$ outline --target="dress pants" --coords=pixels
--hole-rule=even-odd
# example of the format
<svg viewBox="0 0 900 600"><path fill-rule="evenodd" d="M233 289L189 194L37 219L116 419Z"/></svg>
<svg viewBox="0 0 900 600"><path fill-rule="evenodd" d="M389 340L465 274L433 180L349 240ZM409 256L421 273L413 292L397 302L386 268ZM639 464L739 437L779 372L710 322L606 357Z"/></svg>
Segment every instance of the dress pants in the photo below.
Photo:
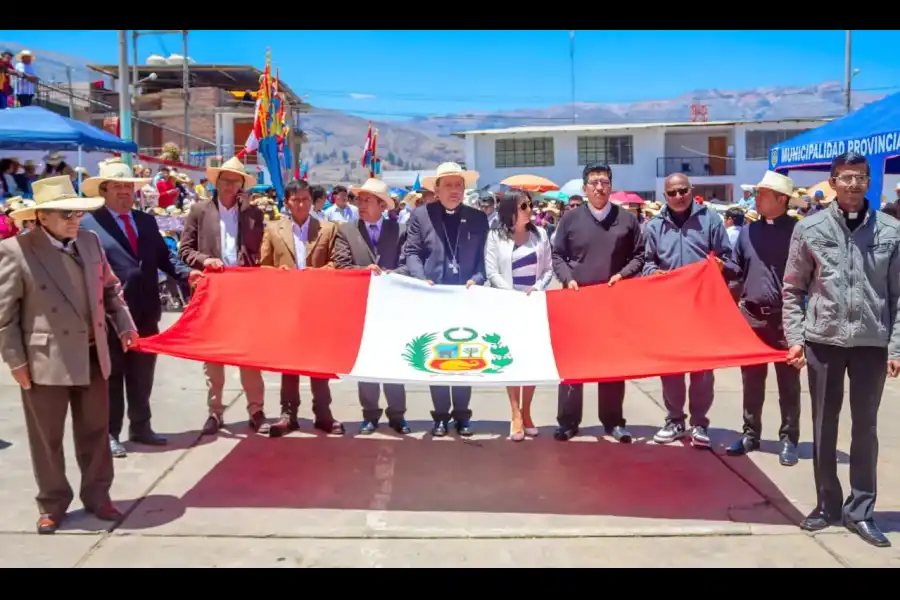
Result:
<svg viewBox="0 0 900 600"><path fill-rule="evenodd" d="M621 381L597 383L598 401L598 412L599 418L606 432L610 433L616 427L624 427L626 423L623 415L625 392L625 382ZM580 427L583 415L583 402L584 388L583 384L560 384L558 391L558 407L557 422L560 427L567 430Z"/></svg>
<svg viewBox="0 0 900 600"><path fill-rule="evenodd" d="M150 401L153 385L157 358L156 354L133 351L123 352L118 334L111 329L107 332L111 364L110 377L108 381L109 389L109 433L118 441L122 431L127 399L127 412L129 423L129 430L132 435L145 433L151 430L151 414ZM138 335L145 337L159 333L158 323L137 324Z"/></svg>
<svg viewBox="0 0 900 600"><path fill-rule="evenodd" d="M332 401L328 379L310 378L310 384L312 395L312 407L315 423L329 423L334 421L330 406ZM282 414L289 415L296 418L301 404L300 393L300 375L282 374L280 395Z"/></svg>
<svg viewBox="0 0 900 600"><path fill-rule="evenodd" d="M709 421L707 415L712 405L714 397L714 371L702 371L689 374L690 384L689 393L686 387L684 374L661 377L664 403L667 410L667 422L674 422L683 423L686 418L684 408L689 395L690 426L709 428Z"/></svg>
<svg viewBox="0 0 900 600"><path fill-rule="evenodd" d="M786 362L774 363L779 393L779 402L781 414L781 423L779 434L779 441L789 441L795 446L799 443L801 403L800 371ZM762 415L766 392L765 387L768 374L768 364L741 367L743 386L743 432L746 437L759 441L762 434ZM756 313L747 306L741 305L741 311L753 330L762 341L774 349L787 350L787 345L784 335L781 311L774 311L766 315Z"/></svg>
<svg viewBox="0 0 900 600"><path fill-rule="evenodd" d="M834 517L842 513L847 521L856 522L872 519L876 498L876 476L878 455L877 416L886 379L888 354L886 348L874 347L860 347L846 348L809 342L806 347L813 422L813 468L819 509ZM838 426L844 395L845 375L849 377L849 402L852 421L849 476L851 489L849 497L845 500L837 473L837 454Z"/></svg>
<svg viewBox="0 0 900 600"><path fill-rule="evenodd" d="M398 421L404 418L406 410L406 397L404 384L382 384L370 382L359 382L358 387L359 398L364 420L376 423L384 413L390 422ZM387 405L386 412L379 408L379 399L383 387Z"/></svg>
<svg viewBox="0 0 900 600"><path fill-rule="evenodd" d="M209 415L221 418L225 410L223 400L225 377L225 365L213 363L204 363L204 372L207 382ZM247 409L250 416L264 409L264 400L265 388L261 370L239 367L241 384L247 399Z"/></svg>
<svg viewBox="0 0 900 600"><path fill-rule="evenodd" d="M472 412L469 408L472 388L457 386L430 386L430 392L434 409L431 413L434 421L447 423L451 418L460 423L467 423L471 418Z"/></svg>
<svg viewBox="0 0 900 600"><path fill-rule="evenodd" d="M90 351L90 384L86 386L46 386L33 383L31 389L21 391L27 432L34 474L38 488L36 499L39 513L60 517L66 513L74 497L73 491L67 479L63 446L68 408L72 407L72 426L76 458L81 474L80 499L87 509L99 508L110 500L110 489L115 475L109 441L109 409L107 381L103 377L93 346Z"/></svg>

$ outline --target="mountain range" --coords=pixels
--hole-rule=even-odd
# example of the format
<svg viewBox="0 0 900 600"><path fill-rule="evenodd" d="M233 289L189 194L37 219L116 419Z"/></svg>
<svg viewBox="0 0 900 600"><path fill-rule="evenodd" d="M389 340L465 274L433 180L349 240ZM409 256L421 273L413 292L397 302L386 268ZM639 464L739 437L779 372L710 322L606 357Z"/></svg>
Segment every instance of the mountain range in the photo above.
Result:
<svg viewBox="0 0 900 600"><path fill-rule="evenodd" d="M840 82L828 82L817 85L785 87L769 87L747 90L698 90L668 99L645 100L629 103L601 103L579 102L574 105L575 123L584 124L689 121L691 104L707 104L709 121L757 121L838 116L844 112L844 92ZM373 121L379 132L378 152L385 170L431 169L445 160L463 162L464 156L463 141L451 134L467 130L528 126L547 126L573 124L573 106L568 104L543 108L506 111L501 114L482 112L417 117L405 120ZM311 162L310 179L322 183L361 181L367 176L360 162L369 119L333 110L317 108L301 117L296 126L307 134L308 143L304 145L302 158ZM66 81L66 66L71 67L73 83L83 83L100 77L86 68L88 61L76 56L30 48L36 55L35 65L40 78L61 82ZM879 99L883 94L856 92L853 96L854 107ZM17 52L23 48L20 44L0 41L0 48Z"/></svg>

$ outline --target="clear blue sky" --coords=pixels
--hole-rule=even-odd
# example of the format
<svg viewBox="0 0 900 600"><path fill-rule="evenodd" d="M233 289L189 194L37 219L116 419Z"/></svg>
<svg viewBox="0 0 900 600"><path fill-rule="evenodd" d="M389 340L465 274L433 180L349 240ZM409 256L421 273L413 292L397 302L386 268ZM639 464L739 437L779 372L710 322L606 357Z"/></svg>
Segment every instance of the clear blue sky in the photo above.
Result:
<svg viewBox="0 0 900 600"><path fill-rule="evenodd" d="M199 63L242 63L263 67L267 45L284 81L313 105L384 118L476 111L492 112L570 103L569 31L242 31L196 30L189 35L189 55ZM844 80L844 31L673 31L576 31L575 42L576 99L589 102L625 102L673 97L698 88L747 89L763 86L802 85ZM891 92L900 90L900 31L855 31L853 40L854 67L861 69L853 88ZM5 41L22 43L29 47L76 55L102 63L117 63L117 35L115 31L5 31L1 34ZM152 53L181 53L180 35L141 39L139 52L142 62Z"/></svg>

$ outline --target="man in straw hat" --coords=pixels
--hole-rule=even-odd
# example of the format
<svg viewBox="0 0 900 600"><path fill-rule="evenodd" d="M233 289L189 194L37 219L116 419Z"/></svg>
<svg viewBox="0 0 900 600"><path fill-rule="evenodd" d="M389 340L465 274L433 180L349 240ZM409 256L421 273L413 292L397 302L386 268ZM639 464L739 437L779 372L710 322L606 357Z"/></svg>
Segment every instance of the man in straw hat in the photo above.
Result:
<svg viewBox="0 0 900 600"><path fill-rule="evenodd" d="M248 190L256 184L256 178L247 174L239 158L233 157L219 167L208 167L206 176L215 189L212 199L194 203L185 221L178 257L190 268L199 271L220 271L227 266L253 267L258 265L264 228L264 216L260 210L251 204ZM204 435L214 435L223 427L225 370L222 364L204 363L204 372L207 379L209 415L202 431ZM264 383L260 370L240 367L241 382L246 396L250 427L256 432L265 421L264 406Z"/></svg>
<svg viewBox="0 0 900 600"><path fill-rule="evenodd" d="M291 218L272 221L266 227L261 247L260 266L292 270L300 270L310 268L334 268L332 256L338 225L327 221L321 221L311 216L312 198L307 181L293 180L285 188L285 205ZM300 376L292 374L281 374L281 416L278 422L260 429L260 433L268 433L272 438L299 429L298 414L300 403ZM340 435L345 432L343 424L335 419L331 410L332 399L328 379L310 378L315 428L330 434Z"/></svg>
<svg viewBox="0 0 900 600"><path fill-rule="evenodd" d="M37 219L37 230L28 235L4 240L0 245L0 353L21 388L33 468L39 491L36 499L40 513L38 533L55 533L74 497L66 476L63 449L64 430L68 409L72 406L74 442L82 478L80 497L85 509L101 520L116 521L122 517L109 498L114 473L108 438L109 413L107 380L111 371L107 332L107 318L117 332L112 340L128 353L137 341L136 329L122 295L121 284L111 269L95 233L78 229L82 214L102 208L104 198L76 196L70 177L58 176L34 182L34 208L23 208L12 215L19 220Z"/></svg>
<svg viewBox="0 0 900 600"><path fill-rule="evenodd" d="M26 49L21 51L18 57L18 61L15 68L18 79L16 83L16 95L18 102L21 107L31 106L36 92L36 86L38 79L36 70L33 64L34 56L32 52Z"/></svg>
<svg viewBox="0 0 900 600"><path fill-rule="evenodd" d="M730 268L731 249L722 219L712 208L693 199L689 178L683 172L667 176L664 182L666 205L659 215L651 220L644 229L645 249L644 275L662 274L704 260L713 252L720 269ZM698 448L710 448L708 413L714 401L714 373L710 371L690 372L690 393L686 390L685 375L662 376L663 398L668 413L664 425L654 436L655 443L666 444L690 436L692 445ZM690 433L685 426L686 415L684 411L689 396Z"/></svg>
<svg viewBox="0 0 900 600"><path fill-rule="evenodd" d="M135 193L151 179L134 178L132 169L118 157L99 163L99 175L82 181L82 191L87 196L104 197L105 207L85 216L81 226L97 234L111 267L123 286L125 299L140 336L145 337L158 334L162 312L159 297L159 270L176 281L186 282L191 270L179 262L172 263L168 246L163 239L155 218L149 214L133 209ZM115 458L126 457L126 451L120 442L126 404L126 392L129 424L129 441L154 446L166 445L166 441L152 430L150 400L155 376L156 354L133 352L123 353L110 343L112 371L109 380L110 415L109 428L111 450Z"/></svg>
<svg viewBox="0 0 900 600"><path fill-rule="evenodd" d="M729 279L741 290L739 305L746 320L760 339L773 348L788 350L782 322L782 283L792 235L797 221L786 213L793 189L793 180L783 175L768 170L756 188L756 209L762 218L743 227L733 245L733 261L737 269L728 272ZM801 388L799 371L784 361L774 365L778 385L781 416L780 439L780 464L793 467L798 461L797 449L800 431L800 396ZM766 392L767 364L742 366L743 392L743 434L726 452L732 456L741 456L759 449L762 432L762 415Z"/></svg>
<svg viewBox="0 0 900 600"><path fill-rule="evenodd" d="M807 362L813 421L813 446L817 507L800 525L804 530L819 531L839 522L873 546L888 547L891 543L874 522L878 449L877 417L887 376L898 377L900 370L900 222L872 207L866 196L870 185L870 166L864 155L848 151L832 161L829 183L836 195L835 203L795 224L784 280L784 322L790 363L800 368ZM845 378L850 377L849 401L852 423L850 458L850 495L844 499L837 471L837 449L839 417L844 402Z"/></svg>
<svg viewBox="0 0 900 600"><path fill-rule="evenodd" d="M478 172L465 170L456 163L448 162L438 166L436 176L423 178L422 186L427 189L433 189L438 200L415 209L407 223L407 237L404 248L406 269L410 276L435 284L454 285L483 285L486 279L484 257L486 240L489 229L486 215L481 210L461 204L466 190L474 186L479 176ZM434 421L432 433L437 437L446 436L451 415L458 433L463 436L471 436L469 403L471 398L471 387L430 386L434 409L432 413Z"/></svg>
<svg viewBox="0 0 900 600"><path fill-rule="evenodd" d="M399 268L401 231L406 228L395 220L383 216L384 211L393 210L394 202L385 183L377 179L369 178L364 185L352 189L358 199L360 219L356 224L343 224L339 226L333 250L333 262L338 269L367 269L377 274L392 271ZM359 433L366 435L375 433L383 410L379 409L380 383L359 382L358 389L363 418ZM412 431L405 419L406 397L404 385L384 383L383 388L387 403L386 413L389 427L398 433L407 434Z"/></svg>

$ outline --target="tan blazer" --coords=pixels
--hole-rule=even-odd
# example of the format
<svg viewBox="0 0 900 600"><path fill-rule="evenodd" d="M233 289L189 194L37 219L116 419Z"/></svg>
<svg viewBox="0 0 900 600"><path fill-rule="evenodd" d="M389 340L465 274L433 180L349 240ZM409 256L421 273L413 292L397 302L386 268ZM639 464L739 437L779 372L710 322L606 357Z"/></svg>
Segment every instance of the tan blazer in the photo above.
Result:
<svg viewBox="0 0 900 600"><path fill-rule="evenodd" d="M84 319L78 312L74 300L74 291L63 260L67 260L42 230L36 229L30 233L0 241L0 354L10 370L28 364L32 381L40 385L77 386L90 384L89 334ZM104 378L110 377L110 358L107 337L107 316L118 333L137 331L123 297L120 281L111 270L96 234L86 230L79 230L75 244L84 272L97 355Z"/></svg>
<svg viewBox="0 0 900 600"><path fill-rule="evenodd" d="M293 233L293 222L288 219L281 219L267 224L262 240L260 252L260 266L297 268L295 244ZM319 220L310 215L309 219L308 240L306 244L306 268L335 268L332 258L332 251L334 246L337 227L335 223Z"/></svg>

